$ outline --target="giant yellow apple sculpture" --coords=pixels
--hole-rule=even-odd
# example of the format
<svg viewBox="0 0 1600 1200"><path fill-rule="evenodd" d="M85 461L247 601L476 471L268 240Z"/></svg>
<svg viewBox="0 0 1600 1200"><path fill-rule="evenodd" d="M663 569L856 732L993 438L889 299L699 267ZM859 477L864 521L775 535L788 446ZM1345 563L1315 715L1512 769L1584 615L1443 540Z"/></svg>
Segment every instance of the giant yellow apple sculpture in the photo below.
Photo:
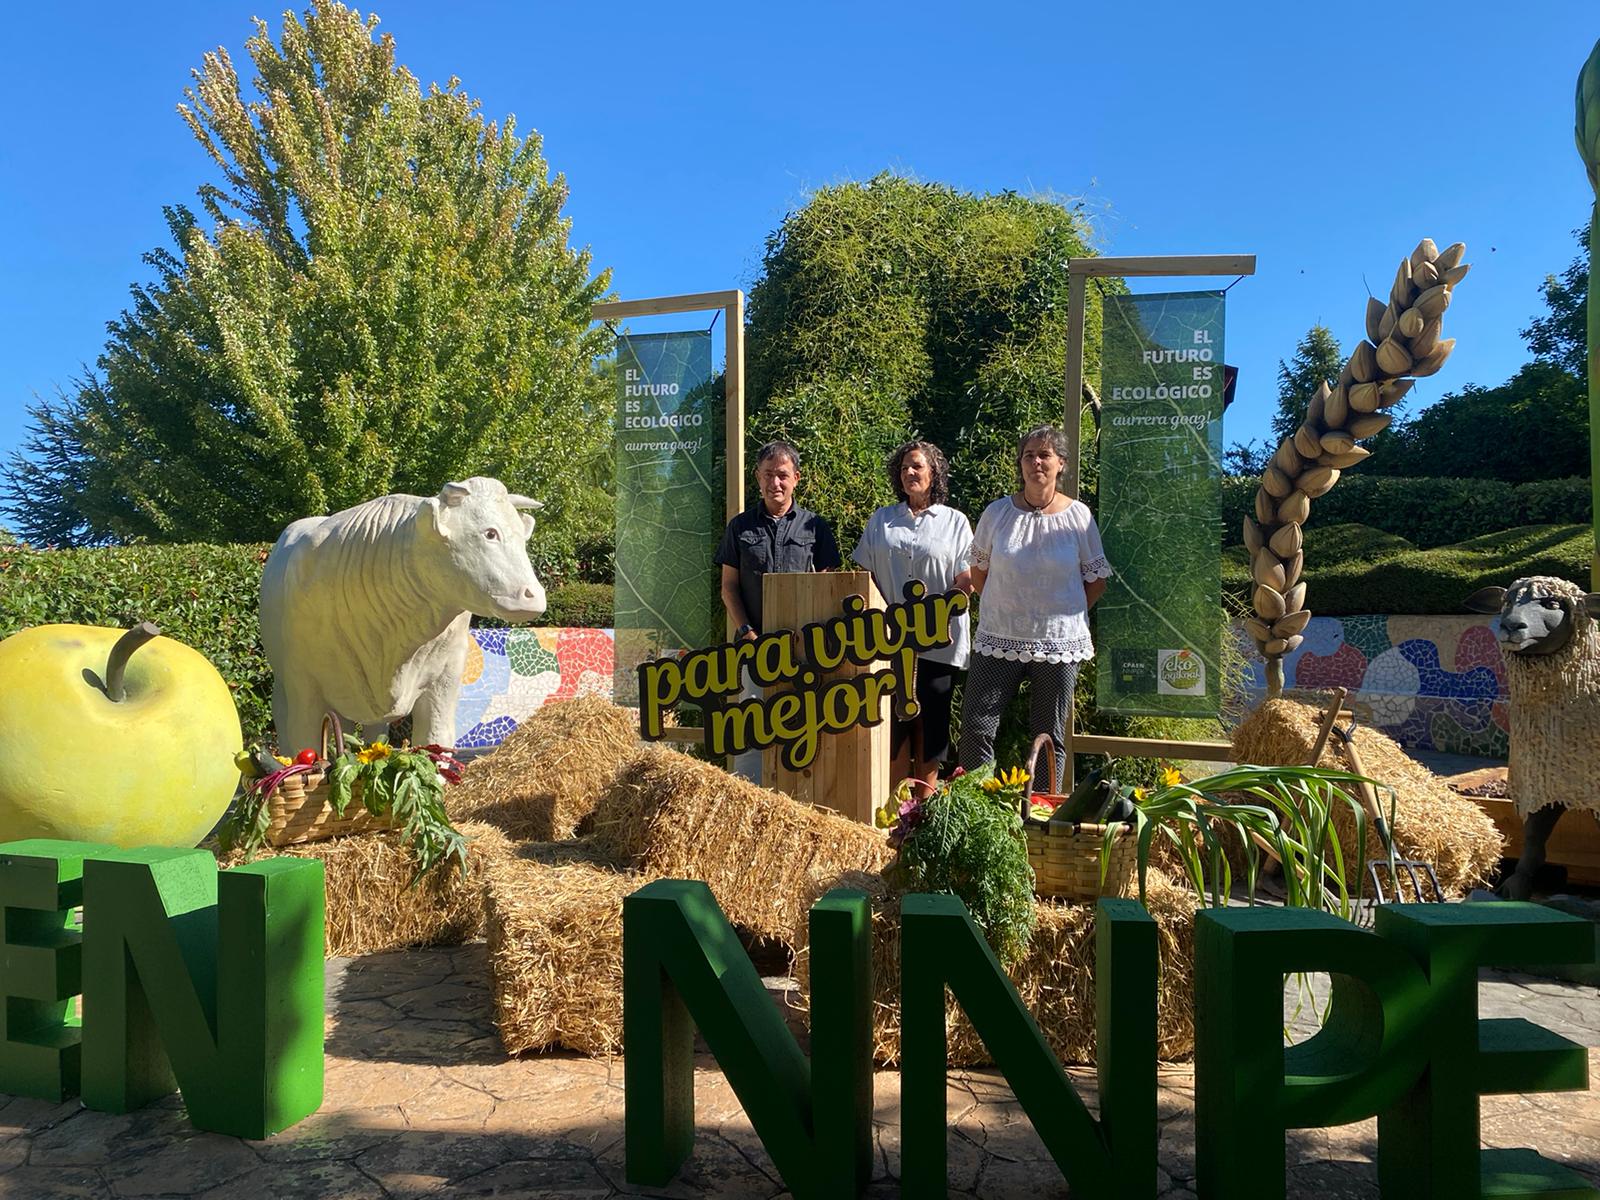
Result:
<svg viewBox="0 0 1600 1200"><path fill-rule="evenodd" d="M241 724L228 686L205 656L145 623L131 631L75 625L48 625L25 629L0 642L0 841L44 837L135 846L193 846L206 836L225 811L240 777L232 759L242 746Z"/></svg>

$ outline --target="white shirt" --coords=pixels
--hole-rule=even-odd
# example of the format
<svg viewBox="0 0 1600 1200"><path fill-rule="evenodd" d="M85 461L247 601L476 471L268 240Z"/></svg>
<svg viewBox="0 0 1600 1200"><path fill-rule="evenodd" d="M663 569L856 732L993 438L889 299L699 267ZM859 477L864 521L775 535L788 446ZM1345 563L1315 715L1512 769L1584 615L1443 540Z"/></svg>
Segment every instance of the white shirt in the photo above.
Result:
<svg viewBox="0 0 1600 1200"><path fill-rule="evenodd" d="M953 587L956 576L967 569L974 532L962 511L936 503L913 515L907 503L903 502L875 510L850 558L871 573L887 604L903 602L905 584L914 579L923 581L930 593L944 593ZM963 611L952 620L952 645L923 652L922 658L964 668L969 656L968 615Z"/></svg>
<svg viewBox="0 0 1600 1200"><path fill-rule="evenodd" d="M980 516L971 551L972 567L988 571L979 606L979 625L974 645L977 653L1024 661L1066 662L1088 660L1094 652L1087 620L1087 603L1084 582L1112 576L1093 516L1083 502L1074 500L1060 513L1046 514L1018 508L1009 495L990 504Z"/></svg>

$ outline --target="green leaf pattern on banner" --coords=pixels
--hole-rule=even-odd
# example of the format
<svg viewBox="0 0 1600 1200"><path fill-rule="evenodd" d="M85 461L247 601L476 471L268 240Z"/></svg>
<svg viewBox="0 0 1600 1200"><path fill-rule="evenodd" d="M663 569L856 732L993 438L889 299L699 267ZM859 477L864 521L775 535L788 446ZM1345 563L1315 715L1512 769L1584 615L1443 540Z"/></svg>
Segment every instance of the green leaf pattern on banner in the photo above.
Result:
<svg viewBox="0 0 1600 1200"><path fill-rule="evenodd" d="M1098 706L1102 711L1132 715L1216 716L1220 659L1220 539L1224 300L1221 292L1105 297L1102 366L1103 399L1098 519L1108 559L1116 572L1096 610Z"/></svg>
<svg viewBox="0 0 1600 1200"><path fill-rule="evenodd" d="M714 385L709 331L619 336L617 364L618 408L616 427L617 520L615 568L615 625L617 632L617 701L628 704L638 688L633 666L645 658L720 641L717 575L712 559L723 529L723 484L716 467L719 394Z"/></svg>

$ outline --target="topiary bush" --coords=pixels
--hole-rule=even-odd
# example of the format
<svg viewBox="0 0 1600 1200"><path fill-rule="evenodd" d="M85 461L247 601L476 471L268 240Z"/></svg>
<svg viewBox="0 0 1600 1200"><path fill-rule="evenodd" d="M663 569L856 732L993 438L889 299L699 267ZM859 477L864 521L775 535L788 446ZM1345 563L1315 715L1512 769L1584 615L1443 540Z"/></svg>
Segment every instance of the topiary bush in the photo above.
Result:
<svg viewBox="0 0 1600 1200"><path fill-rule="evenodd" d="M1512 484L1497 480L1453 478L1413 478L1364 475L1358 471L1341 476L1338 486L1316 501L1315 520L1304 528L1308 544L1316 528L1353 523L1402 536L1421 549L1448 545L1486 533L1528 525L1577 523L1591 520L1592 506L1589 481L1579 478ZM1258 478L1232 477L1223 480L1224 545L1240 544L1243 518L1252 511ZM1305 553L1308 573L1317 566L1310 550ZM1313 599L1312 611L1326 611Z"/></svg>
<svg viewBox="0 0 1600 1200"><path fill-rule="evenodd" d="M768 238L763 269L749 296L749 449L776 435L795 442L804 458L799 500L831 521L847 554L874 508L894 499L882 467L890 450L913 435L939 444L951 461L951 503L975 518L985 504L1016 487L1015 439L1030 426L1062 420L1062 346L1067 328L1068 262L1091 254L1083 211L1045 198L967 193L948 186L881 174L869 181L821 188ZM1104 280L1089 291L1085 343L1087 376L1097 378L1101 291L1122 290L1120 280ZM1092 423L1087 425L1082 492L1093 495Z"/></svg>
<svg viewBox="0 0 1600 1200"><path fill-rule="evenodd" d="M1400 538L1356 525L1305 531L1307 603L1319 615L1388 614L1461 614L1463 599L1483 586L1503 585L1520 576L1542 574L1566 578L1586 587L1594 545L1591 526L1569 525L1530 525L1484 534L1451 545L1420 549ZM1248 563L1242 546L1223 551L1223 592L1237 599L1248 595L1251 585Z"/></svg>

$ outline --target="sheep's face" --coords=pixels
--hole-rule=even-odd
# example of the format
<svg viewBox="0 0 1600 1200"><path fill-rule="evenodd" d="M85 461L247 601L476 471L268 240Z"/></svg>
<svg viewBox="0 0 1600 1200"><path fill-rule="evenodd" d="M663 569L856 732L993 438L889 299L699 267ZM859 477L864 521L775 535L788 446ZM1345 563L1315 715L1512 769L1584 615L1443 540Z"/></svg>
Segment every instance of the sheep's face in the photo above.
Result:
<svg viewBox="0 0 1600 1200"><path fill-rule="evenodd" d="M1499 641L1506 652L1529 657L1555 654L1569 645L1580 618L1580 609L1591 615L1600 615L1600 594L1574 595L1551 586L1538 577L1515 580L1510 588L1485 588L1468 599L1466 607L1478 612L1498 612L1500 619Z"/></svg>

